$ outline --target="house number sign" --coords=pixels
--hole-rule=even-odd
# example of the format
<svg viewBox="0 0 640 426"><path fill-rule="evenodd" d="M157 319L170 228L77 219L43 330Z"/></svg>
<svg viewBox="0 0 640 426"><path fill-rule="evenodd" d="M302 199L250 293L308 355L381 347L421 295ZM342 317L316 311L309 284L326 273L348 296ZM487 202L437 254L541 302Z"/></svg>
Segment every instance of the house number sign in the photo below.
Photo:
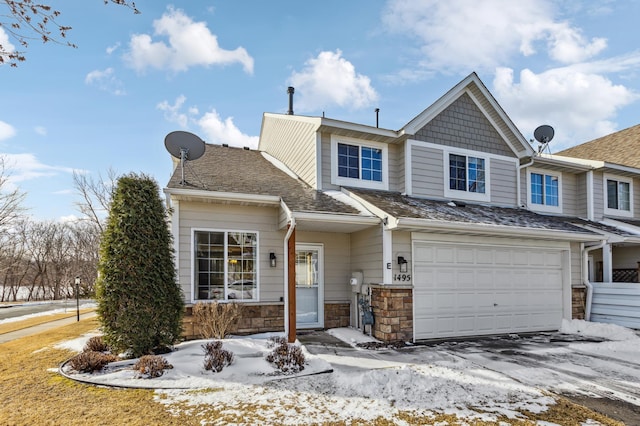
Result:
<svg viewBox="0 0 640 426"><path fill-rule="evenodd" d="M394 274L394 278L393 276L394 281L402 282L406 282L411 281L411 275L409 274Z"/></svg>

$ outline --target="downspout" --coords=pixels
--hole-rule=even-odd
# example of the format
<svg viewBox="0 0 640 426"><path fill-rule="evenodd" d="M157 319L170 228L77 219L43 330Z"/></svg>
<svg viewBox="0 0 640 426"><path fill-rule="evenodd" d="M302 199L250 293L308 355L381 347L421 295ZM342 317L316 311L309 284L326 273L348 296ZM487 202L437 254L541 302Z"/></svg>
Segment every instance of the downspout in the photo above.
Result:
<svg viewBox="0 0 640 426"><path fill-rule="evenodd" d="M534 163L535 153L531 157L530 161L528 163L521 165L519 165L517 169L516 184L517 185L516 189L517 203L518 207L524 206L525 204L526 203L522 203L521 196L521 186L520 182L521 178L521 170L532 165Z"/></svg>
<svg viewBox="0 0 640 426"><path fill-rule="evenodd" d="M582 270L583 284L586 286L587 290L585 305L585 320L590 322L592 300L593 296L593 285L589 282L588 271L588 253L593 250L601 249L606 245L607 241L603 239L599 244L592 246L588 247L584 247L584 243L581 243L583 256L582 266Z"/></svg>

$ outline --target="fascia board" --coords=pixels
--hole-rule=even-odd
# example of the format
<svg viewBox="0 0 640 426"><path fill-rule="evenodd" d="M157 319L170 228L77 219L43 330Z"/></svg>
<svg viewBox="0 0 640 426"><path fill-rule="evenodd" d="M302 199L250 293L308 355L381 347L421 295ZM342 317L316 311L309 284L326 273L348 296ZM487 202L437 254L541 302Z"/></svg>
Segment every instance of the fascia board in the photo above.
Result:
<svg viewBox="0 0 640 426"><path fill-rule="evenodd" d="M479 234L501 236L503 237L508 236L515 237L520 236L529 238L544 239L552 239L564 241L575 241L579 242L598 241L602 240L602 236L590 233L576 233L564 231L557 231L534 228L520 228L495 225L473 223L467 224L411 218L399 218L397 228L410 228L414 229L419 228L426 230L434 230L458 232L462 231L469 234Z"/></svg>
<svg viewBox="0 0 640 426"><path fill-rule="evenodd" d="M380 223L380 218L373 216L367 216L343 214L331 213L307 212L301 212L293 211L292 216L298 221L320 222L327 223L361 224L366 225L374 225Z"/></svg>
<svg viewBox="0 0 640 426"><path fill-rule="evenodd" d="M281 197L277 196L254 194L236 193L200 190L172 188L165 188L164 193L171 196L180 196L198 198L220 201L224 201L241 202L249 204L265 204L280 205Z"/></svg>

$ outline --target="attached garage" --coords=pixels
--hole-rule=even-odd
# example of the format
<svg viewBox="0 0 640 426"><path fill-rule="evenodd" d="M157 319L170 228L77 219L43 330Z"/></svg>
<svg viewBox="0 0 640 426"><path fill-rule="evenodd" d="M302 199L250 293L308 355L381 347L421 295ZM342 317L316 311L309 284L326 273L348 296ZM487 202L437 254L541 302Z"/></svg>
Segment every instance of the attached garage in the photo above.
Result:
<svg viewBox="0 0 640 426"><path fill-rule="evenodd" d="M559 329L566 302L570 296L569 245L564 243L534 240L519 240L504 238L482 238L466 236L464 242L457 242L455 237L437 240L419 235L412 238L414 317L414 340L525 332L532 332Z"/></svg>

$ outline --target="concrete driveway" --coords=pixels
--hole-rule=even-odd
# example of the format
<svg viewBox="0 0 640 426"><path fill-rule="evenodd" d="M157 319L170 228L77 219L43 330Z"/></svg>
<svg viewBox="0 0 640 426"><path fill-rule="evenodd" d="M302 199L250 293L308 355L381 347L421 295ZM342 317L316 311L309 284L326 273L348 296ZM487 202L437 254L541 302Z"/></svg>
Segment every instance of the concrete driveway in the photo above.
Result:
<svg viewBox="0 0 640 426"><path fill-rule="evenodd" d="M513 335L456 341L432 342L399 348L388 348L366 349L356 348L323 332L312 332L298 337L311 353L333 357L337 360L341 357L360 357L378 360L383 368L385 363L404 362L418 364L444 364L470 362L475 366L501 373L522 383L562 395L575 402L593 409L629 425L640 425L640 339L623 345L603 339L570 334L552 333L541 333L533 335Z"/></svg>

